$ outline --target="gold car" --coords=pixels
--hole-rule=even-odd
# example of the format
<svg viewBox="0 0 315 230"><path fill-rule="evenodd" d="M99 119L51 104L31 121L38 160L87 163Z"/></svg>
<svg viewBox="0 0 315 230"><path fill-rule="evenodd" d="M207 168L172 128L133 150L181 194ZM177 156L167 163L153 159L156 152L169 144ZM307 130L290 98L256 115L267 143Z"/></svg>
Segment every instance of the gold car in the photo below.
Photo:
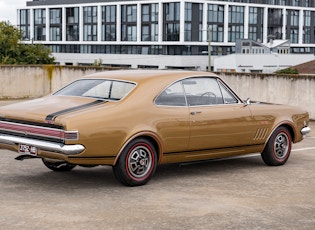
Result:
<svg viewBox="0 0 315 230"><path fill-rule="evenodd" d="M120 70L93 74L77 80L53 94L45 97L0 107L0 147L18 152L18 160L29 158L41 158L46 167L55 171L67 171L79 166L111 165L116 178L125 185L134 186L146 184L154 174L158 164L197 161L260 152L263 160L268 165L282 165L289 159L292 143L300 142L310 130L308 126L309 116L307 112L296 107L255 102L243 101L216 75L207 72L150 70Z"/></svg>

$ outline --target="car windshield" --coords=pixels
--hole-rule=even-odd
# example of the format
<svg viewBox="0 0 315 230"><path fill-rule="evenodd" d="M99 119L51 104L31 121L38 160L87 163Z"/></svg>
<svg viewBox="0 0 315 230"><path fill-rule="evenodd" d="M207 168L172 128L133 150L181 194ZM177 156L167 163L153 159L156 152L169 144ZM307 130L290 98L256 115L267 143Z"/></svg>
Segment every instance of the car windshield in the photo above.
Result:
<svg viewBox="0 0 315 230"><path fill-rule="evenodd" d="M135 83L120 81L104 79L82 79L74 82L68 85L55 93L53 94L55 95L74 96L91 97L99 99L110 100L114 100L116 101L121 99L127 95L136 85Z"/></svg>

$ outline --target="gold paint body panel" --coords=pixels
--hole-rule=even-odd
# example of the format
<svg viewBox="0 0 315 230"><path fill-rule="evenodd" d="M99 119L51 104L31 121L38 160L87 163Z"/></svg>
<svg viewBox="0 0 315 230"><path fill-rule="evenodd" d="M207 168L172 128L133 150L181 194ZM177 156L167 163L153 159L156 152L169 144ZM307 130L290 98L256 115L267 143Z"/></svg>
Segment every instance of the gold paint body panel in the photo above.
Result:
<svg viewBox="0 0 315 230"><path fill-rule="evenodd" d="M142 136L150 138L158 149L158 154L159 163L166 163L195 161L253 153L262 151L271 133L280 125L288 125L293 137L293 142L300 142L303 138L300 131L308 122L308 113L298 108L289 106L259 103L246 105L241 101L235 104L229 104L205 106L182 107L162 106L155 105L154 100L163 90L175 81L194 76L206 76L218 78L212 73L180 71L109 71L88 76L88 78L104 78L131 81L138 85L122 101L111 101L99 104L95 106L64 114L56 117L55 124L62 126L67 130L79 130L79 139L65 142L68 144L82 144L86 149L78 155L66 155L58 153L43 151L38 152L38 157L60 160L79 165L114 165L125 145L135 138ZM0 117L44 123L47 115L58 111L92 102L93 98L58 96L50 95L43 98L23 102L6 106L0 107ZM0 142L1 148L17 151L17 146L9 146Z"/></svg>

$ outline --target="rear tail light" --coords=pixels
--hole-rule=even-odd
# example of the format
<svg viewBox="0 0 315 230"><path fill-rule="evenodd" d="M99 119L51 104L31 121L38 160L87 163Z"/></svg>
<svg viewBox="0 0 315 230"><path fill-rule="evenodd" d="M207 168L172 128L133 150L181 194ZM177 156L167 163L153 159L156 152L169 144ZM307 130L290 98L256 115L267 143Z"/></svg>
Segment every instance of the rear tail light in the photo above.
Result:
<svg viewBox="0 0 315 230"><path fill-rule="evenodd" d="M77 131L64 131L64 140L78 140L79 138L79 132Z"/></svg>
<svg viewBox="0 0 315 230"><path fill-rule="evenodd" d="M66 131L61 129L55 128L46 127L16 123L12 122L0 121L0 132L9 132L13 134L15 133L19 135L22 135L26 137L31 136L37 136L43 138L52 138L58 140L78 140L79 138L79 132L77 131Z"/></svg>

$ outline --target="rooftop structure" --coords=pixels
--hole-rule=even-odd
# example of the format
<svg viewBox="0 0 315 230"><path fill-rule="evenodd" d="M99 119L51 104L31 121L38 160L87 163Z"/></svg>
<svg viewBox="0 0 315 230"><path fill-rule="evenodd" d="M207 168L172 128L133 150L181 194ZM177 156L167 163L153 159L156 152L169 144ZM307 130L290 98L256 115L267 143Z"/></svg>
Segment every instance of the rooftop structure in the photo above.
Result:
<svg viewBox="0 0 315 230"><path fill-rule="evenodd" d="M132 67L137 68L174 68L207 70L209 62L212 67L216 57L236 53L236 41L240 39L246 39L266 45L272 41L284 40L289 42L290 46L285 52L292 54L313 54L315 46L315 20L315 0L221 0L165 0L161 1L145 0L35 0L26 2L26 7L18 10L18 25L24 32L23 40L27 43L41 43L50 47L58 63L71 65L82 64L92 64L97 60L103 65ZM210 46L211 53L207 52Z"/></svg>

